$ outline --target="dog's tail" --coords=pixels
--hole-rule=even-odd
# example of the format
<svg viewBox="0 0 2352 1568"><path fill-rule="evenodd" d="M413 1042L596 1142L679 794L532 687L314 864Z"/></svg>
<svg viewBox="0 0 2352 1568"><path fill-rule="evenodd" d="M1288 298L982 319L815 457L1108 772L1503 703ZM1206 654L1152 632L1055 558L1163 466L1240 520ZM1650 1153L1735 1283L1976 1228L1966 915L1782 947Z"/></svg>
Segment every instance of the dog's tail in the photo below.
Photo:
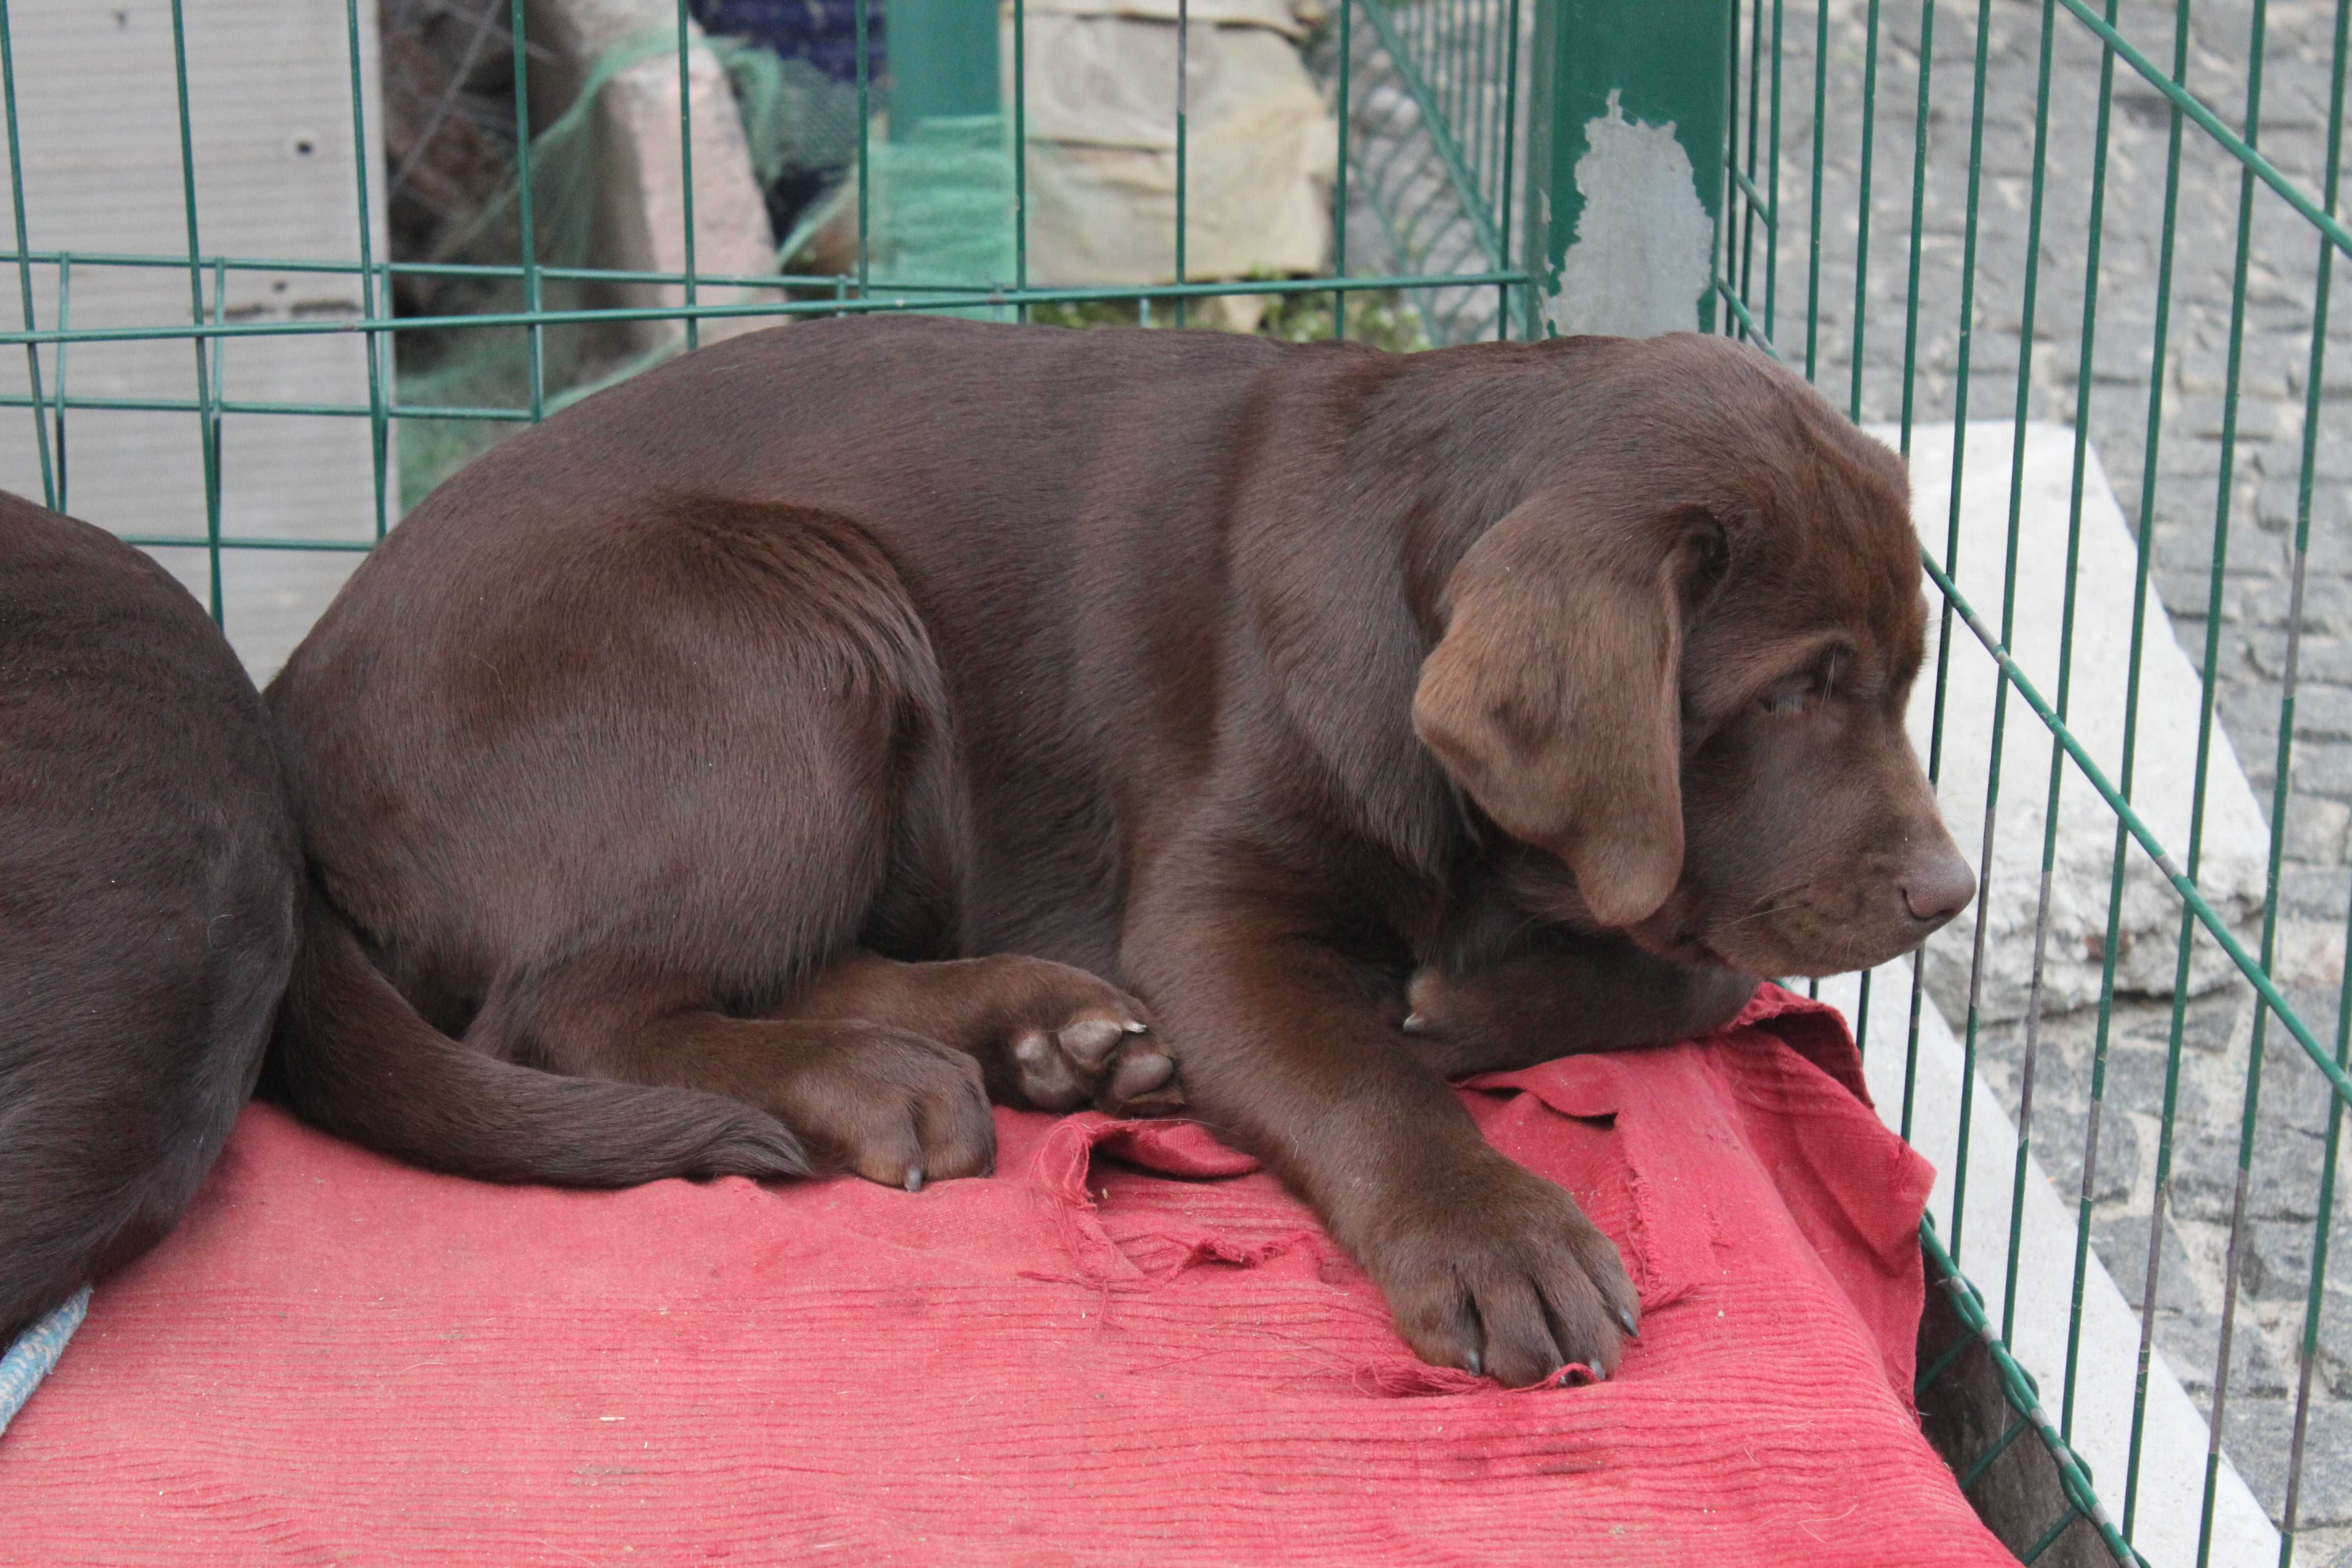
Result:
<svg viewBox="0 0 2352 1568"><path fill-rule="evenodd" d="M492 1181L614 1188L671 1176L795 1177L810 1174L812 1165L800 1142L782 1122L747 1104L708 1092L560 1076L470 1051L420 1016L371 962L343 918L314 887L305 887L299 952L279 1016L264 1089L312 1125L428 1169Z"/></svg>

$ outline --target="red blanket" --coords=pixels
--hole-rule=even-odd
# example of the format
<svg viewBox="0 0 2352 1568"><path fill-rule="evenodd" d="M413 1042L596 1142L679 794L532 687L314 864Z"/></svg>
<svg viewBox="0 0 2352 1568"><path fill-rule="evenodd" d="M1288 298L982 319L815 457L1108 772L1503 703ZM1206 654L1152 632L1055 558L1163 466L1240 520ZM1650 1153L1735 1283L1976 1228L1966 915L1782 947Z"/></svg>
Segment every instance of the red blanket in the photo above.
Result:
<svg viewBox="0 0 2352 1568"><path fill-rule="evenodd" d="M1730 1031L1669 1049L1565 1060L1466 1085L1464 1097L1496 1145L1572 1189L1627 1256L1645 1307L1642 1336L1610 1383L1517 1391L1413 1360L1364 1276L1264 1173L1189 1126L999 1112L1000 1175L906 1194L851 1179L767 1189L739 1179L599 1194L487 1186L411 1171L253 1108L185 1224L151 1258L99 1292L82 1331L0 1445L0 1563L667 1563L719 1560L928 1564L1967 1564L2008 1563L1917 1434L1907 1394L1921 1290L1915 1232L1930 1173L1862 1103L1858 1057L1835 1016L1769 989Z"/></svg>

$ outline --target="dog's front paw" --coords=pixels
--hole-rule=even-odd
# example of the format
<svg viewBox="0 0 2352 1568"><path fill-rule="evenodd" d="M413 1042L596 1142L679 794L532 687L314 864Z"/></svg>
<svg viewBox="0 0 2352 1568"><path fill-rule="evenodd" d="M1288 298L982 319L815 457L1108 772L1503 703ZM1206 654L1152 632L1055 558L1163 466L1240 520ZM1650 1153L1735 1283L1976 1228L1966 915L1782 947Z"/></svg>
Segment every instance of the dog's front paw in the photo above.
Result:
<svg viewBox="0 0 2352 1568"><path fill-rule="evenodd" d="M1407 1194L1363 1250L1363 1262L1387 1299L1399 1332L1425 1362L1490 1374L1509 1387L1534 1384L1570 1363L1581 1363L1604 1378L1617 1366L1625 1335L1638 1331L1638 1299L1613 1244L1559 1186L1487 1150L1471 1169L1454 1174L1435 1195Z"/></svg>
<svg viewBox="0 0 2352 1568"><path fill-rule="evenodd" d="M1413 972L1405 988L1405 1013L1398 1026L1413 1055L1443 1076L1455 1078L1481 1071L1512 1069L1559 1055L1572 1047L1573 1030L1562 1026L1550 978L1522 961L1468 974L1453 974L1433 964Z"/></svg>
<svg viewBox="0 0 2352 1568"><path fill-rule="evenodd" d="M1723 1026L1741 1011L1759 983L1753 977L1721 969L1657 959L1623 942L1599 938L1537 947L1461 974L1432 964L1413 973L1404 991L1406 1012L1399 1026L1411 1050L1445 1077L1517 1068L1559 1056L1664 1044L1701 1036Z"/></svg>
<svg viewBox="0 0 2352 1568"><path fill-rule="evenodd" d="M1116 1116L1163 1115L1183 1104L1175 1063L1153 1036L1149 1013L1139 1001L1085 971L1041 959L1000 959L999 1024L991 1079L1006 1080L1019 1101L1045 1110L1068 1110L1088 1103Z"/></svg>
<svg viewBox="0 0 2352 1568"><path fill-rule="evenodd" d="M1450 975L1438 965L1428 965L1413 971L1405 988L1405 1014L1399 1026L1404 1034L1424 1042L1457 1036L1477 1026L1487 1008L1489 992L1469 977Z"/></svg>

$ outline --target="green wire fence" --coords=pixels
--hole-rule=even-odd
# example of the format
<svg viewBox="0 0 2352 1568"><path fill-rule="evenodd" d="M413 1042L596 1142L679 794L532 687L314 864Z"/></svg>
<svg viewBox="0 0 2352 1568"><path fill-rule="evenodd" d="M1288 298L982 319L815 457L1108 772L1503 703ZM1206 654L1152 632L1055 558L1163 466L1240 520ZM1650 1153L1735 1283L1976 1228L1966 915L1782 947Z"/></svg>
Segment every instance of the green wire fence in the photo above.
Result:
<svg viewBox="0 0 2352 1568"><path fill-rule="evenodd" d="M1735 331L1801 365L1858 418L1890 415L1906 453L1920 418L1922 319L1943 302L1922 289L1931 136L1967 139L1948 409L1953 479L1941 547L1927 550L1927 569L1943 599L1930 768L1940 765L1955 620L1998 665L1979 866L1991 868L2012 690L2048 738L2039 881L2032 928L2032 987L2015 1076L2013 1179L2005 1252L1979 1265L2004 1277L2002 1319L1993 1324L1961 1276L1969 1101L1964 1099L1948 1227L1927 1249L1965 1305L1962 1317L1990 1338L2020 1417L2010 1432L2037 1430L2061 1468L2067 1508L2021 1555L2030 1562L2084 1516L2119 1562L2150 1513L2184 1505L2145 1487L2142 1457L2180 1102L2192 946L2212 943L2254 992L2208 1414L2211 1428L2195 1512L2195 1561L2232 1547L2216 1522L2249 1228L2249 1188L2261 1139L2264 1065L2273 1020L2326 1082L2326 1133L2312 1214L2290 1451L2285 1462L2277 1562L2294 1561L2326 1286L2352 994L2338 998L2332 1043L2305 1021L2275 980L2314 500L2331 412L2324 404L2333 265L2352 238L2337 219L2346 89L2347 7L2334 6L2318 191L2292 180L2262 153L2267 5L2233 13L2245 77L2215 84L2237 100L2229 113L2189 84L2194 18L2188 0L2170 8L2168 68L2132 41L2112 0L2100 10L2079 0L1958 10L1974 51L1965 68L1935 47L1936 0L1900 9L1915 97L1890 115L1881 89L1895 5L1862 5L1862 90L1846 126L1829 93L1832 8L1814 12L1806 231L1786 232L1781 129L1790 102L1782 5L1752 0L1730 22L1734 114L1716 282ZM2140 680L2158 521L2171 510L2160 454L2165 438L2184 180L2198 177L2195 137L2235 175L2231 279L2199 677L2194 789L2183 859L2133 809L2142 703ZM2098 1163L2127 860L2145 856L2178 894L2179 912L2145 1274L2137 1283L2139 1329L2133 1416L2117 1516L2102 1508L2073 1444ZM2252 510L2233 481L2250 353L2278 353L2283 335L2298 336L2305 361L2289 577L2258 936L2233 927L2200 890L2232 528ZM2003 1347L2015 1327L2025 1189L2035 1155L2032 1108L2063 791L2087 787L2114 815L2114 836L2074 1236L2072 1293L2059 1415L2043 1413L2037 1387ZM2093 404L2138 400L2144 434L2120 764L2111 778L2069 729L2088 449L2094 426L2128 412ZM1998 625L1989 625L1958 590L1963 449L1971 434L1972 352L1991 305L2025 346L2007 371L2011 477ZM2025 237L2012 293L1987 301L1980 260L1991 47L1999 26L2023 13L2033 15L2031 142L2022 184ZM2164 121L2163 196L2152 274L2104 264L2119 74ZM1878 127L1886 119L1911 132L1908 233L1894 237L1903 275L1901 358L1866 395ZM2248 321L2258 198L2275 202L2300 222L2314 268L2298 334L2269 333L2250 352ZM2032 353L2046 306L2044 216L2060 194L2052 177L2053 127L2069 153L2068 196L2081 194L2088 253L2049 357ZM2073 466L2063 539L2020 531L2028 422L2039 404L2072 426ZM2063 587L2054 691L2046 698L2011 656L2020 568L2057 572ZM2101 374L2116 345L2100 329L2101 307L2126 290L2144 299L2151 348L2145 384ZM2097 50L2095 98L2053 103L2053 60L2067 32ZM1977 1069L1990 887L1977 903L1962 1048L1967 1071ZM1824 213L1824 150L1837 134L1856 151L1859 204ZM1827 376L1836 270L1853 289L1843 385ZM1802 342L1783 332L1782 250L1804 267ZM1913 961L1910 1049L1916 1059L1921 964ZM1824 239L1823 220L1852 216L1852 234ZM2059 353L2073 363L2071 378L2051 374Z"/></svg>
<svg viewBox="0 0 2352 1568"><path fill-rule="evenodd" d="M184 420L201 474L202 525L99 518L192 570L231 635L226 562L350 557L384 535L426 434L457 429L477 447L645 363L646 355L591 368L567 346L635 323L680 322L675 352L746 318L953 310L1185 324L1195 306L1254 295L1296 335L1304 312L1328 312L1320 331L1366 331L1363 301L1402 297L1436 343L1577 329L1561 279L1604 220L1596 178L1603 123L1668 128L1688 159L1691 208L1713 234L1685 324L1746 337L1916 458L1914 437L1948 427L1950 483L1944 515L1919 518L1940 607L1930 721L1922 739L1940 781L1949 758L1947 698L1962 660L1994 670L1979 864L1988 885L1967 940L1965 1005L1951 992L1959 1050L1947 1207L1922 1228L1926 1252L1968 1333L1921 1367L1925 1389L1971 1343L1988 1350L2014 1416L1987 1453L1958 1467L1965 1484L2030 1433L2062 1500L2016 1546L2025 1561L2077 1551L2132 1563L2153 1531L2192 1542L2195 1562L2242 1547L2229 1537L2232 1472L2223 1458L2267 1061L2275 1032L2325 1082L2324 1163L2312 1195L2291 1450L2276 1502L2281 1564L2294 1560L2312 1411L2326 1401L2325 1310L2342 1110L2352 1100L2352 990L2338 999L2332 1032L2313 1027L2277 977L2315 505L2329 495L2327 384L2332 267L2352 247L2338 214L2348 0L2335 0L2317 181L2289 175L2263 151L2266 0L2242 21L2245 75L2192 87L2192 0L2136 9L2128 26L2117 0L1681 0L1646 14L1622 0L1343 0L1299 38L1338 126L1328 267L1290 276L1202 277L1191 87L1202 27L1187 0L1173 0L1173 216L1164 271L1145 281L1037 285L1033 174L1032 21L1023 0L1002 9L1007 103L978 126L1009 161L1003 276L919 275L884 256L898 164L874 132L887 85L856 5L856 151L833 198L853 242L845 261L795 272L698 267L695 92L688 0L651 5L630 62L675 56L683 265L677 269L605 268L551 238L546 165L563 154L537 69L526 0L503 0L514 125L511 244L503 258L395 258L383 240L373 4L344 0L341 60L356 224L349 255L236 254L205 247L191 30L215 7L147 0L141 17L167 22L184 244L115 248L27 209L28 163L57 153L20 135L19 89L56 62L19 57L29 0L0 0L0 108L5 108L18 321L0 348L23 350L20 412L30 474L51 506L73 506L77 467L107 456L109 418ZM2234 188L2192 780L2184 845L2163 838L2136 803L2144 758L2142 664L2162 585L2158 521L2179 511L2164 467L2185 195L2211 180ZM2268 854L2259 910L2209 898L2207 820L2234 528L2244 523L2240 389L2290 338L2301 342L2299 459L2294 466L2289 602L2272 748ZM2252 995L2200 1494L2161 1496L2146 1482L2167 1371L2157 1341L2192 991L2224 964ZM2178 910L2144 1276L2126 1293L2137 1319L2128 1436L2095 1487L2077 1426L2085 1391L2114 1348L2085 1336L2105 1276L2095 1238L2128 869L2154 866ZM2029 1192L2041 1180L2033 1092L2053 1015L2046 997L2063 800L2087 789L2112 816L2060 1390L2054 1416L2013 1346L2032 1235ZM2078 703L2077 576L2084 569L2095 430L2123 417L2137 431L2139 467L2120 752L2102 752L2069 726ZM1983 991L2003 813L2039 806L2039 884L2032 902L2031 994L2007 1086L2007 1210L1968 1204L1979 1097L1971 1089L1998 1022ZM366 430L367 515L326 521L315 536L236 526L226 469L254 421ZM1874 1071L1898 1085L1905 1135L1924 1134L1934 1012L1927 962L1852 982L1850 1006ZM2010 465L1999 605L1980 613L1959 586L1969 443L2003 441ZM512 345L509 396L420 397L403 361L437 334ZM2116 207L2153 176L2116 165L2117 113L2160 119L2164 174L2150 253L2102 255ZM285 342L354 343L349 390L337 396L246 395L252 366ZM2063 536L2026 526L2030 422L2052 416L2072 428ZM2063 584L2047 694L2014 652L2021 574ZM2260 211L2286 216L2315 265L2294 331L2276 330L2282 284L2269 247L2256 247ZM186 342L194 380L90 390L104 357L144 342ZM103 279L184 275L186 308L150 319L92 321ZM2022 172L1989 172L2001 214L2023 213L2013 272L1987 256L1989 130L1996 142L2031 117ZM257 311L244 301L257 279L348 289L351 307L330 311ZM2006 749L2048 744L2039 802L2001 799ZM2053 283L2046 219L2082 213L2085 260ZM486 309L395 307L424 288L464 288ZM2055 89L2063 62L2095 53L2095 91ZM1960 158L1958 214L1938 210L1937 159ZM1973 1214L2001 1215L1993 1256L1969 1253ZM915 108L892 99L891 147L916 140ZM677 289L656 302L613 302L615 289ZM1989 322L2015 357L1979 362ZM2002 1281L1996 1311L1961 1271ZM2121 373L2116 319L2141 334Z"/></svg>

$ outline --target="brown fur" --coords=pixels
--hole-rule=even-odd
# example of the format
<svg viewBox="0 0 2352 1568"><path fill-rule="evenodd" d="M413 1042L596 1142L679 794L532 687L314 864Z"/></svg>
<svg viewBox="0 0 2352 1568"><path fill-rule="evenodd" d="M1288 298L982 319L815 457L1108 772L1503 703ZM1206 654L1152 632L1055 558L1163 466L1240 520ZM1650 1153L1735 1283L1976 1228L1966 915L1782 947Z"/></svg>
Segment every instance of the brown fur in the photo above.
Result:
<svg viewBox="0 0 2352 1568"><path fill-rule="evenodd" d="M172 1227L219 1151L254 1082L293 956L298 852L258 696L205 611L155 563L100 530L0 493L0 1346L83 1285L139 1257Z"/></svg>
<svg viewBox="0 0 2352 1568"><path fill-rule="evenodd" d="M1166 1104L1173 1054L1192 1112L1268 1161L1370 1268L1421 1354L1528 1382L1569 1359L1611 1367L1636 1306L1614 1250L1563 1192L1491 1152L1439 1076L1544 1049L1542 1016L1491 1038L1447 1034L1441 995L1472 1005L1497 975L1550 973L1560 1009L1586 1020L1543 1052L1668 1038L1735 1008L1752 974L1843 971L1912 947L1970 893L1901 729L1925 623L1901 468L1797 382L1741 348L1698 337L1488 345L1409 356L1199 333L1076 333L917 321L811 323L721 343L587 401L493 451L441 489L362 568L268 693L319 896L279 1045L288 1097L305 1116L428 1164L489 1176L596 1183L718 1169L786 1175L823 1163L908 1184L989 1168L984 1089L1016 1104ZM559 1098L593 1085L625 1098L593 1116ZM1402 1033L1406 980L1432 1009Z"/></svg>

